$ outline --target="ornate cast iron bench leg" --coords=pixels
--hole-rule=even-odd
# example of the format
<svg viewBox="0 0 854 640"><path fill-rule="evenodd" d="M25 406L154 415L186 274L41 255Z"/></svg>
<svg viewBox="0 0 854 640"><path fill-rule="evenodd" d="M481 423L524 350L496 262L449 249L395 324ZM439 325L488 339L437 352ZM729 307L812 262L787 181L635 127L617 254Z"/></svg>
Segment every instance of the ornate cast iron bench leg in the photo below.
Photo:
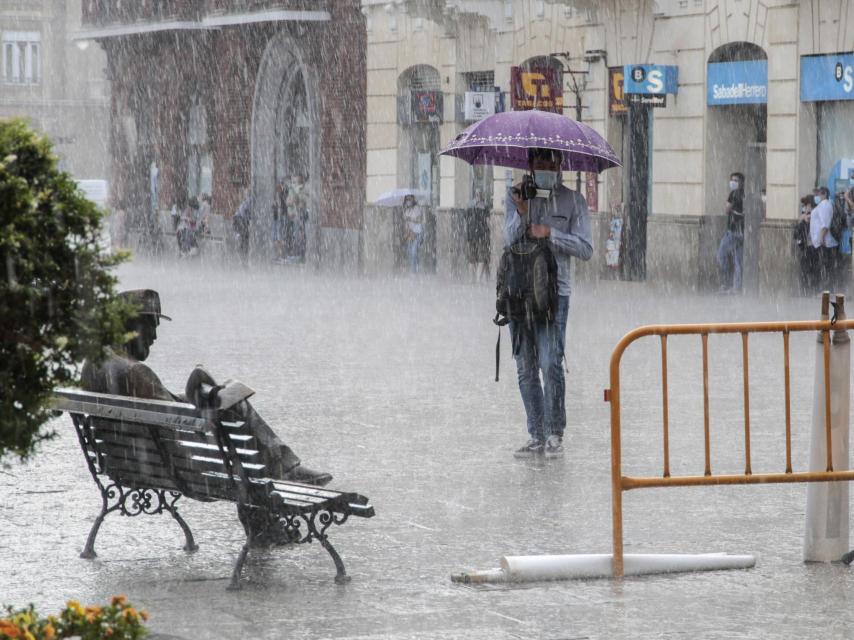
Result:
<svg viewBox="0 0 854 640"><path fill-rule="evenodd" d="M240 579L242 569L249 552L250 545L250 541L248 538L241 550L233 570L230 583L226 590L232 591L241 590Z"/></svg>
<svg viewBox="0 0 854 640"><path fill-rule="evenodd" d="M324 510L303 517L307 524L308 532L308 539L314 539L319 540L321 544L326 550L332 558L336 568L335 582L338 584L344 584L350 581L350 576L347 575L342 559L330 542L325 532L331 524L342 525L348 518L348 514L337 515L334 511ZM318 522L320 526L319 531L317 526Z"/></svg>
<svg viewBox="0 0 854 640"><path fill-rule="evenodd" d="M243 566L248 556L249 550L252 545L255 538L255 532L252 523L251 518L247 518L243 523L246 531L246 541L240 552L234 567L229 585L226 590L232 591L241 590L240 579Z"/></svg>
<svg viewBox="0 0 854 640"><path fill-rule="evenodd" d="M102 509L92 526L88 535L84 550L81 552L80 557L86 559L93 559L97 557L94 547L95 540L101 525L107 514L112 510L107 508L107 501L105 496Z"/></svg>
<svg viewBox="0 0 854 640"><path fill-rule="evenodd" d="M334 580L338 584L345 584L351 580L351 578L346 572L342 559L324 534L320 539L321 544L325 548L332 558L336 568L336 575Z"/></svg>
<svg viewBox="0 0 854 640"><path fill-rule="evenodd" d="M178 512L173 500L172 504L164 505L164 509L170 513L180 526L185 536L185 545L183 549L188 552L193 552L197 551L199 547L195 542L191 529L186 522Z"/></svg>
<svg viewBox="0 0 854 640"><path fill-rule="evenodd" d="M86 559L93 559L97 557L94 547L95 541L101 525L108 514L121 508L124 500L124 492L121 487L114 484L104 487L98 482L99 489L101 493L102 501L102 510L96 518L91 528L83 551L81 552L80 557ZM110 500L116 500L115 504L109 505Z"/></svg>

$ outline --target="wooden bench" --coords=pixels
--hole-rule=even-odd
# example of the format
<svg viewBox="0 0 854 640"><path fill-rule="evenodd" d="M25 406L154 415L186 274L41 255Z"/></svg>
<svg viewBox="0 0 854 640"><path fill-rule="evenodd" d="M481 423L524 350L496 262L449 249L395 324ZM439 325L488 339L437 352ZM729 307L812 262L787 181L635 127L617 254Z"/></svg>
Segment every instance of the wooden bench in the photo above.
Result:
<svg viewBox="0 0 854 640"><path fill-rule="evenodd" d="M116 512L125 516L170 514L182 528L186 539L185 550L194 551L198 548L188 525L178 512L176 502L182 496L205 502L226 500L236 503L245 523L265 521L290 542L300 544L318 540L334 560L337 583L349 581L342 559L327 538L327 530L332 524L343 525L350 516L372 517L375 511L364 496L267 478L256 439L243 422L224 420L225 410L253 392L239 383L238 387L206 389L216 409L200 410L191 404L150 400L64 389L55 392L54 408L70 414L90 472L101 493L102 508L91 529L81 557L95 558L94 544L99 528L108 514ZM267 544L251 524L245 524L247 538L233 569L229 589L239 589L241 571L251 547Z"/></svg>

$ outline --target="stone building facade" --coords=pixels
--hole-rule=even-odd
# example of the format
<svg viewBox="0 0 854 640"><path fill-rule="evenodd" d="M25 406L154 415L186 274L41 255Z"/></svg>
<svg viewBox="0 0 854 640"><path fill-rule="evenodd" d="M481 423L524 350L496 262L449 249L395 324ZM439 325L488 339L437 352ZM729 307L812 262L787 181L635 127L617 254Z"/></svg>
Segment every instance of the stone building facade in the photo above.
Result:
<svg viewBox="0 0 854 640"><path fill-rule="evenodd" d="M579 268L586 277L611 277L603 252L611 217L621 204L627 219L642 210L646 279L697 288L716 287L715 249L723 230L728 174L737 170L747 176L748 235L745 261L749 288L788 289L796 280L791 234L800 195L837 177L836 161L854 158L854 101L849 101L854 41L854 3L811 0L679 0L590 2L585 0L447 0L426 3L415 0L361 0L368 33L367 199L394 187L428 186L437 212L436 250L449 271L460 266L458 210L466 205L476 185L489 188L497 214L503 211L504 190L511 177L504 169L476 171L461 161L440 156L429 166L430 180L422 185L416 183L418 165L466 126L465 93L497 91L497 108L511 108L513 68L557 71L567 116L576 117L576 96L581 118L606 137L624 161L624 167L579 180L591 206L597 232L594 260ZM677 87L656 107L628 105L618 74L637 68L649 70L651 64L677 68ZM441 116L413 124L407 101L415 91L441 94ZM493 247L500 246L500 216L496 214ZM567 173L564 181L576 185L576 176ZM767 203L761 201L760 189L767 190Z"/></svg>
<svg viewBox="0 0 854 640"><path fill-rule="evenodd" d="M0 117L23 117L51 139L61 167L78 179L107 179L109 170L107 117L109 101L103 73L106 61L103 53L96 47L77 47L70 37L80 28L81 0L58 2L47 0L5 0L0 11Z"/></svg>
<svg viewBox="0 0 854 640"><path fill-rule="evenodd" d="M211 193L213 210L230 218L249 190L253 198L252 252L259 258L270 256L273 194L277 183L297 174L305 176L309 192L308 259L355 265L359 259L365 180L365 21L356 0L201 0L197 3L184 0L83 0L83 29L76 38L97 41L105 51L111 88L110 151L114 160L112 185L115 202L141 219L200 193Z"/></svg>

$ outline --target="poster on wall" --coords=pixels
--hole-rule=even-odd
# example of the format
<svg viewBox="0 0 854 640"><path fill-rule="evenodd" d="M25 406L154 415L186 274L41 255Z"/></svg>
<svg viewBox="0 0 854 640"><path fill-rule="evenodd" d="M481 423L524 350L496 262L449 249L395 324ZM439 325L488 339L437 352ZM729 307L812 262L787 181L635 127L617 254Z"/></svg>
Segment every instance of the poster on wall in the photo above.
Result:
<svg viewBox="0 0 854 640"><path fill-rule="evenodd" d="M585 188L587 207L590 212L594 212L598 211L598 174L589 172L585 174L586 181Z"/></svg>
<svg viewBox="0 0 854 640"><path fill-rule="evenodd" d="M612 115L625 115L628 111L623 88L624 80L624 68L620 66L618 67L609 67L609 113Z"/></svg>
<svg viewBox="0 0 854 640"><path fill-rule="evenodd" d="M496 111L496 105L497 99L496 92L483 92L467 91L465 94L464 115L465 121L470 122L476 121L488 116L493 115Z"/></svg>
<svg viewBox="0 0 854 640"><path fill-rule="evenodd" d="M560 75L557 69L550 67L532 67L524 70L520 67L511 67L511 110L525 110L536 109L558 113L563 113L563 94Z"/></svg>
<svg viewBox="0 0 854 640"><path fill-rule="evenodd" d="M443 99L443 94L439 91L413 91L411 94L412 122L431 122L442 123Z"/></svg>

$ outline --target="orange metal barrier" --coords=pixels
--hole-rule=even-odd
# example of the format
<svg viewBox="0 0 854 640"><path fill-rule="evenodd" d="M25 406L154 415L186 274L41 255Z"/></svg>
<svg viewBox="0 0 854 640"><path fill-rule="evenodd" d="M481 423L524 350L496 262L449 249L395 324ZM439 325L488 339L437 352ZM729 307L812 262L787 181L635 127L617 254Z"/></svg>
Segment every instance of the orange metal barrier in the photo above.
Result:
<svg viewBox="0 0 854 640"><path fill-rule="evenodd" d="M612 354L610 365L610 389L606 390L605 397L611 406L612 515L613 537L613 575L620 578L623 574L622 492L632 489L658 487L775 483L846 481L854 480L854 470L834 471L832 463L830 385L825 383L825 422L827 455L826 470L793 472L791 449L791 414L789 348L790 333L820 330L824 349L824 379L828 382L830 365L830 332L854 329L854 320L840 320L834 323L824 320L817 321L666 325L653 325L640 327L626 334L617 344ZM630 477L622 475L620 381L620 365L622 356L628 346L640 338L655 335L660 336L663 416L663 471L661 476L643 477ZM700 335L702 344L705 470L702 476L672 476L670 471L668 382L667 375L667 338L672 335ZM750 442L748 342L751 333L778 333L782 336L784 360L785 424L785 470L777 473L752 473ZM710 448L708 345L708 334L741 334L742 342L744 411L744 473L735 475L713 475L712 470Z"/></svg>

